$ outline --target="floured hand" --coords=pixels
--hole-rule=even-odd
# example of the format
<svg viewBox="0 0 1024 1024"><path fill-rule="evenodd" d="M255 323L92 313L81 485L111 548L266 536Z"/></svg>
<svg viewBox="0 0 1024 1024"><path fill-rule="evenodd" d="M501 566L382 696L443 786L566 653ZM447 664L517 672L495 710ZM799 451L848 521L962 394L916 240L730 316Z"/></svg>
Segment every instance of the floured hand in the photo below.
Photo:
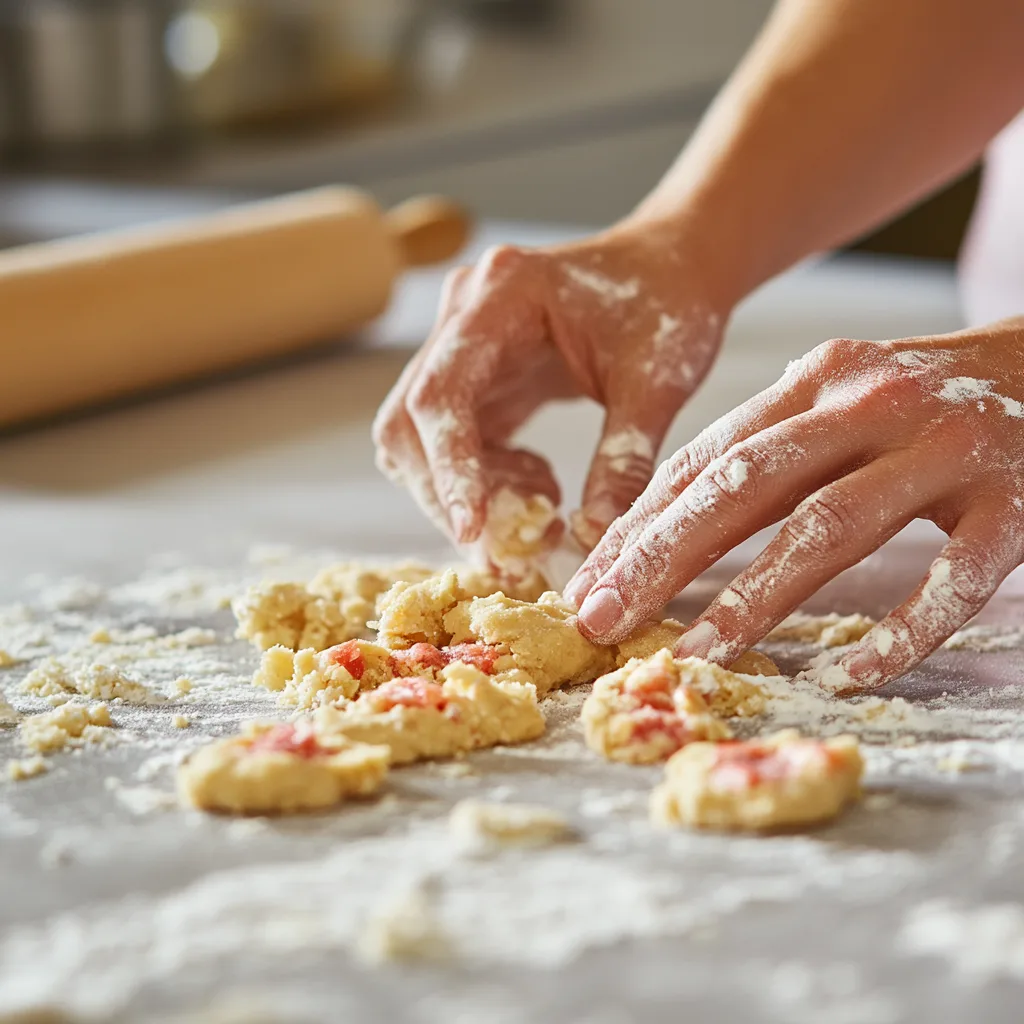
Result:
<svg viewBox="0 0 1024 1024"><path fill-rule="evenodd" d="M697 268L687 265L674 246L650 229L620 228L581 242L531 251L500 246L488 252L475 267L458 269L449 276L435 329L382 406L373 429L379 464L388 476L406 486L439 527L460 544L476 543L484 530L491 498L506 488L526 498L540 494L558 505L561 497L549 463L535 454L510 447L511 436L542 405L554 399L589 396L606 407L606 419L584 492L582 510L573 517L573 530L589 551L612 520L625 511L649 482L658 448L675 413L705 375L719 347L723 317L706 296Z"/></svg>
<svg viewBox="0 0 1024 1024"><path fill-rule="evenodd" d="M916 591L821 675L822 683L841 692L878 686L912 668L978 612L1008 573L1024 561L1024 533L1019 527L1024 501L1024 317L957 334L883 342L831 340L790 366L780 381L720 420L665 462L635 506L611 527L565 592L578 608L583 632L605 643L622 639L728 550L771 523L787 521L759 557L725 589L677 644L676 655L704 657L724 666L766 634L826 582L867 556L916 518L930 519L951 538Z"/></svg>

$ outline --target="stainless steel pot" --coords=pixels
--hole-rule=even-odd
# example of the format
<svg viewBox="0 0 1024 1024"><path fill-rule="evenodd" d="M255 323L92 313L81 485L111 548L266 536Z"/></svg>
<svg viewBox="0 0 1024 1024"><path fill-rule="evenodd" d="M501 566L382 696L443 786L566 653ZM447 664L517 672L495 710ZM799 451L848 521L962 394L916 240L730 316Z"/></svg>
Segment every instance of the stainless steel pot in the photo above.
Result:
<svg viewBox="0 0 1024 1024"><path fill-rule="evenodd" d="M336 111L344 105L380 97L395 87L403 35L415 15L416 0L57 0L0 0L0 145L29 152L95 145L150 143L226 126L288 118L314 111Z"/></svg>

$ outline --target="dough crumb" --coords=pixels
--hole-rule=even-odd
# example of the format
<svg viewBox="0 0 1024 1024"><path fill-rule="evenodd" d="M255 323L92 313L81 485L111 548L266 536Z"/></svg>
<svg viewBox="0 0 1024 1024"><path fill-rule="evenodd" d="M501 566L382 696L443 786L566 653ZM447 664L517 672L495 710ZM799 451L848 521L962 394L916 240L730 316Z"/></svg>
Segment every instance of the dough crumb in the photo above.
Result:
<svg viewBox="0 0 1024 1024"><path fill-rule="evenodd" d="M251 588L231 604L238 624L237 636L252 641L260 651L279 645L294 650L309 648L320 650L357 638L370 638L368 622L375 617L378 598L398 582L417 582L435 574L435 570L415 563L403 563L386 567L376 567L353 563L341 563L326 567L307 584L297 582L269 583Z"/></svg>
<svg viewBox="0 0 1024 1024"><path fill-rule="evenodd" d="M160 702L162 698L140 682L119 668L98 662L72 667L60 659L51 657L27 674L21 685L21 692L42 697L63 697L76 694L92 699L107 701L118 699L135 704L150 704Z"/></svg>
<svg viewBox="0 0 1024 1024"><path fill-rule="evenodd" d="M38 755L34 757L23 759L13 759L7 762L6 772L8 778L11 782L25 780L47 772L49 767L44 759Z"/></svg>
<svg viewBox="0 0 1024 1024"><path fill-rule="evenodd" d="M9 726L17 724L21 720L21 715L8 703L2 698L0 698L0 726Z"/></svg>
<svg viewBox="0 0 1024 1024"><path fill-rule="evenodd" d="M173 716L171 721L174 728L179 729L185 729L190 727L192 721L186 716L181 714L177 714Z"/></svg>
<svg viewBox="0 0 1024 1024"><path fill-rule="evenodd" d="M450 831L460 846L468 850L486 850L504 846L520 846L539 847L567 840L574 836L574 831L563 816L544 807L526 804L491 803L468 798L457 804L452 811L449 820Z"/></svg>
<svg viewBox="0 0 1024 1024"><path fill-rule="evenodd" d="M452 951L450 942L443 932L437 919L431 890L426 883L420 883L398 899L371 916L358 937L356 950L361 959L368 963L440 961L450 958Z"/></svg>
<svg viewBox="0 0 1024 1024"><path fill-rule="evenodd" d="M21 663L22 659L16 657L3 648L0 648L0 668L5 668L15 666Z"/></svg>
<svg viewBox="0 0 1024 1024"><path fill-rule="evenodd" d="M769 642L790 641L815 644L828 648L848 645L861 639L876 623L873 618L858 613L842 616L837 613L830 613L826 615L813 615L797 612L790 616L772 630L765 639Z"/></svg>
<svg viewBox="0 0 1024 1024"><path fill-rule="evenodd" d="M186 677L178 677L172 684L172 694L175 696L184 696L191 692L193 688L193 684L192 680Z"/></svg>
<svg viewBox="0 0 1024 1024"><path fill-rule="evenodd" d="M53 753L78 744L74 741L90 743L104 742L108 737L108 731L113 725L107 706L103 704L92 706L70 703L66 703L53 711L30 716L20 724L21 741L30 749L42 754Z"/></svg>

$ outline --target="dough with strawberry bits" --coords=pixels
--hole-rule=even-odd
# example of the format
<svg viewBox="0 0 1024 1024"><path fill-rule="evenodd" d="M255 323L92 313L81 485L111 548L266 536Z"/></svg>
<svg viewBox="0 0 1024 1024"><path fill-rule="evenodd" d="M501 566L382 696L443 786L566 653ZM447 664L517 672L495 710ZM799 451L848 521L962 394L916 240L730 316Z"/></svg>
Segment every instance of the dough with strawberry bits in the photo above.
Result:
<svg viewBox="0 0 1024 1024"><path fill-rule="evenodd" d="M658 622L653 622L642 626L628 638L617 646L616 664L620 668L632 659L645 659L662 649L673 650L678 639L688 630L688 626L674 619L669 618ZM747 675L777 676L781 671L771 658L757 650L750 650L739 656L729 667L730 672Z"/></svg>
<svg viewBox="0 0 1024 1024"><path fill-rule="evenodd" d="M663 761L684 745L698 741L715 741L729 738L732 734L727 725L715 715L694 681L704 668L715 668L698 659L674 660L668 650L662 650L645 660L636 660L598 679L583 705L581 716L587 745L610 760L638 764L649 764Z"/></svg>
<svg viewBox="0 0 1024 1024"><path fill-rule="evenodd" d="M801 738L797 730L786 730L766 739L721 743L695 743L683 748L667 762L664 781L651 794L650 810L653 821L664 826L687 825L700 828L753 831L810 824L831 819L859 795L863 763L856 739L848 735L825 740Z"/></svg>
<svg viewBox="0 0 1024 1024"><path fill-rule="evenodd" d="M497 684L485 672L461 662L454 662L441 670L442 683L415 676L394 679L341 707L323 707L315 713L318 733L358 742L383 745L389 748L393 765L425 759L449 757L477 749L532 740L544 733L545 725L532 685Z"/></svg>
<svg viewBox="0 0 1024 1024"><path fill-rule="evenodd" d="M597 680L583 707L581 716L588 745L610 759L639 763L652 763L663 760L688 742L728 738L731 734L721 718L757 716L765 709L765 692L749 677L696 658L676 659L666 647L645 659L636 659Z"/></svg>
<svg viewBox="0 0 1024 1024"><path fill-rule="evenodd" d="M542 595L536 603L517 601L501 593L460 603L445 616L444 623L453 644L479 642L509 652L515 672L511 677L526 680L535 685L539 698L547 695L552 689L593 680L614 667L614 650L593 644L578 631L576 613L557 594L550 592ZM498 667L499 675L509 667L506 662Z"/></svg>
<svg viewBox="0 0 1024 1024"><path fill-rule="evenodd" d="M389 768L388 748L353 742L340 735L321 735L307 718L294 723L246 723L240 735L211 743L192 754L178 770L178 792L181 803L209 811L236 814L285 814L330 807L348 798L368 795L378 790Z"/></svg>
<svg viewBox="0 0 1024 1024"><path fill-rule="evenodd" d="M440 649L480 644L497 652L493 673L500 680L532 683L541 698L556 687L592 680L614 666L614 650L593 645L576 627L576 613L555 593L543 593L536 602L519 600L500 592L484 596L474 596L461 575L452 571L417 584L398 584L380 601L379 642L393 650L412 649L424 644Z"/></svg>
<svg viewBox="0 0 1024 1024"><path fill-rule="evenodd" d="M372 634L367 624L375 617L378 598L399 581L416 582L435 575L436 570L414 563L402 563L391 566L377 567L354 563L341 563L326 567L307 584L293 582L265 584L252 588L231 604L238 623L238 637L252 640L261 651L280 645L295 650L310 648L319 651L355 638L369 638Z"/></svg>
<svg viewBox="0 0 1024 1024"><path fill-rule="evenodd" d="M253 684L279 693L278 703L306 709L354 698L360 690L375 688L395 675L390 651L376 644L363 640L350 640L321 651L306 649L295 652L280 644L265 651L253 678Z"/></svg>

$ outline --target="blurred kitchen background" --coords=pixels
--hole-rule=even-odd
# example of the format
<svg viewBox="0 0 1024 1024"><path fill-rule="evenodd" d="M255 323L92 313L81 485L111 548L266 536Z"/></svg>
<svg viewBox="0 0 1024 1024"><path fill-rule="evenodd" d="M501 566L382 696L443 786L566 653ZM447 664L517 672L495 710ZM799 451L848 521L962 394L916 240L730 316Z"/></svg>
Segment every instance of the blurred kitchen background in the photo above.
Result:
<svg viewBox="0 0 1024 1024"><path fill-rule="evenodd" d="M230 200L337 181L364 186L386 204L420 192L441 192L461 200L482 217L596 226L622 214L653 184L674 157L770 10L770 0L194 0L0 0L0 244L6 245L201 210ZM943 259L954 256L975 197L975 172L857 247Z"/></svg>

